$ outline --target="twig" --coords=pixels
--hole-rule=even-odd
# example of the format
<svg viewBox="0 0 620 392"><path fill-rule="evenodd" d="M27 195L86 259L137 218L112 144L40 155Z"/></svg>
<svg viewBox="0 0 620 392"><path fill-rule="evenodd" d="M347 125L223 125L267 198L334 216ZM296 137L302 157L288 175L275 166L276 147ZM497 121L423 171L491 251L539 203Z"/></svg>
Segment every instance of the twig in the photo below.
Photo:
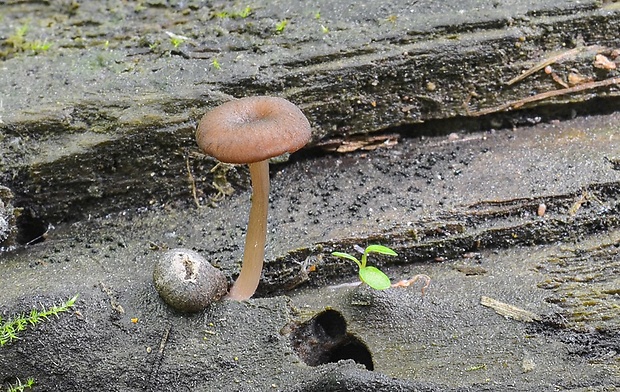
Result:
<svg viewBox="0 0 620 392"><path fill-rule="evenodd" d="M172 326L169 325L164 331L161 338L157 357L154 358L154 362L149 374L148 383L152 386L154 377L156 378L159 373L160 368L163 360L163 353L169 338ZM156 389L150 388L151 391Z"/></svg>
<svg viewBox="0 0 620 392"><path fill-rule="evenodd" d="M431 282L431 278L427 275L423 274L418 274L407 280L402 280L398 282L391 285L391 287L407 287L413 284L419 280L420 280L420 278L423 283L422 287L421 288L421 294L423 298L425 293L425 292L428 287L429 287Z"/></svg>
<svg viewBox="0 0 620 392"><path fill-rule="evenodd" d="M570 86L559 76L551 69L550 71L550 75L554 81L560 85L565 88L569 88Z"/></svg>
<svg viewBox="0 0 620 392"><path fill-rule="evenodd" d="M118 317L119 316L125 314L125 311L121 304L119 303L117 298L113 291L101 281L100 281L98 287L99 285L100 290L107 295L109 299L110 305L115 312L117 312Z"/></svg>
<svg viewBox="0 0 620 392"><path fill-rule="evenodd" d="M551 64L565 59L573 56L584 51L595 50L598 54L606 49L597 45L592 46L579 47L572 49L568 50L556 55L549 58L537 64L523 73L507 82L506 85L511 85L520 81Z"/></svg>
<svg viewBox="0 0 620 392"><path fill-rule="evenodd" d="M475 112L467 113L471 116L475 117L498 112L509 109L516 109L526 104L543 100L549 98L593 89L618 84L620 84L620 77L613 78L592 82L586 83L563 89L549 91L518 100L509 102L491 108L483 109Z"/></svg>
<svg viewBox="0 0 620 392"><path fill-rule="evenodd" d="M163 353L168 340L171 329L171 326L168 326L166 330L164 332L162 336L162 338L160 342L159 353L160 356L163 356Z"/></svg>
<svg viewBox="0 0 620 392"><path fill-rule="evenodd" d="M51 223L49 223L47 228L44 233L32 239L25 244L25 246L28 246L38 242L41 240L42 241L46 240L48 236L50 231L55 229L55 225L54 227Z"/></svg>
<svg viewBox="0 0 620 392"><path fill-rule="evenodd" d="M587 190L584 190L581 196L571 207L568 211L569 216L575 216L579 210L586 201L595 201L602 205L604 205L604 203L598 198Z"/></svg>
<svg viewBox="0 0 620 392"><path fill-rule="evenodd" d="M507 318L513 319L519 321L527 322L540 321L542 317L537 314L517 307L516 306L501 302L492 298L481 295L480 304L484 306L493 309L497 313Z"/></svg>
<svg viewBox="0 0 620 392"><path fill-rule="evenodd" d="M201 206L197 196L197 192L195 179L191 171L190 167L189 158L189 154L185 153L186 159L186 168L188 173L188 177L190 184L193 198L197 208L201 208Z"/></svg>

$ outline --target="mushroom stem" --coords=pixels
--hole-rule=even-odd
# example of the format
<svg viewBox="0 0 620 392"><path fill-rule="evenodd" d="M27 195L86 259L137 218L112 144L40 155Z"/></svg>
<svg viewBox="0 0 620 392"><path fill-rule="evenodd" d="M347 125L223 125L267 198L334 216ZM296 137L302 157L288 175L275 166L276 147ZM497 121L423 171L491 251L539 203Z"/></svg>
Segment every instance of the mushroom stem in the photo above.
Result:
<svg viewBox="0 0 620 392"><path fill-rule="evenodd" d="M264 258L267 226L269 183L269 160L264 160L258 162L249 164L249 167L253 191L243 259L242 267L239 276L232 286L227 298L239 301L249 299L254 293L259 284Z"/></svg>

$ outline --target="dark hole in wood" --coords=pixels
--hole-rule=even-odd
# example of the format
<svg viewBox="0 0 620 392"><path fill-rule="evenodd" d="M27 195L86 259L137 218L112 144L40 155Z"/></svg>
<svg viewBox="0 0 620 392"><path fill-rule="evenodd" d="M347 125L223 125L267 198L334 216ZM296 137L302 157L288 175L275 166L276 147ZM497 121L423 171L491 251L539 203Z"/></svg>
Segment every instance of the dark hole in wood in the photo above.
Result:
<svg viewBox="0 0 620 392"><path fill-rule="evenodd" d="M18 244L25 245L31 245L45 241L46 236L48 229L48 224L42 220L29 217L24 213L23 215L17 218L17 226L18 228L16 240Z"/></svg>
<svg viewBox="0 0 620 392"><path fill-rule="evenodd" d="M314 316L310 321L313 321L313 325L316 334L321 334L323 331L329 338L336 339L346 334L346 321L340 312L330 309L322 312Z"/></svg>
<svg viewBox="0 0 620 392"><path fill-rule="evenodd" d="M350 359L365 366L369 370L374 370L374 366L371 353L365 343L355 335L346 332L346 320L340 312L330 309L317 314L309 320L294 326L291 335L292 346L302 361L310 366L315 366Z"/></svg>
<svg viewBox="0 0 620 392"><path fill-rule="evenodd" d="M331 356L327 362L337 362L344 359L354 359L356 363L364 365L367 370L374 370L374 365L370 351L362 341L350 334L348 334L349 340L335 347L331 352Z"/></svg>

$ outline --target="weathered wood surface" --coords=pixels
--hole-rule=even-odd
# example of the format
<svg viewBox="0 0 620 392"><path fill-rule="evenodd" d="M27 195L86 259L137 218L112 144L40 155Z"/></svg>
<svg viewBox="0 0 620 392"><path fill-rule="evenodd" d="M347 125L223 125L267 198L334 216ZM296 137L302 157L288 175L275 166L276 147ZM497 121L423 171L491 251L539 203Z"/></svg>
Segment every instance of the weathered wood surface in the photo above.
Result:
<svg viewBox="0 0 620 392"><path fill-rule="evenodd" d="M559 77L568 82L569 72L598 84L572 87L576 91L529 102L526 108L603 98L598 107L618 103L617 71L594 67L596 53L612 56L611 51L619 46L617 31L620 15L618 3L602 1L514 1L507 5L491 1L439 2L432 1L368 2L341 1L299 2L280 1L226 2L126 2L111 0L103 2L47 2L9 1L0 5L1 68L0 73L0 182L14 190L17 206L25 207L22 220L41 231L51 222L78 220L128 208L168 204L172 200L192 202L187 169L193 172L200 197L215 191L209 171L214 162L199 156L193 140L194 124L206 110L234 96L266 94L283 96L300 105L312 122L315 145L333 139L437 119L462 119L490 112L518 109L517 100L564 88L541 70L509 86L508 81L542 61L572 50L552 66ZM246 186L244 172L230 181L235 186ZM502 126L502 117L486 119L494 126ZM277 23L288 21L282 32L275 31ZM536 116L520 115L525 120L537 121ZM241 15L250 6L249 15Z"/></svg>
<svg viewBox="0 0 620 392"><path fill-rule="evenodd" d="M392 147L350 154L307 157L273 171L265 267L260 286L260 298L243 302L223 301L194 316L181 315L166 307L152 284L153 263L166 247L195 248L232 280L239 271L250 191L236 192L220 201L218 208L175 208L82 221L52 229L45 241L0 255L0 310L3 319L80 294L75 310L19 333L20 338L0 348L0 382L14 383L32 376L43 390L268 391L473 391L490 390L548 391L613 390L620 384L620 314L618 308L620 245L620 170L614 163L620 154L619 133L620 113L508 130L420 140L402 139ZM345 361L314 367L304 365L289 339L292 322L307 320L328 307L341 313L348 329L366 344L375 366L374 373ZM378 292L347 286L357 280L354 265L329 255L334 250L353 252L353 245L365 245L377 242L398 250L398 257L372 255L368 262L383 269L394 282L424 273L432 280L422 300L419 285ZM531 320L501 315L482 298L490 298L530 316ZM309 348L322 346L308 337Z"/></svg>

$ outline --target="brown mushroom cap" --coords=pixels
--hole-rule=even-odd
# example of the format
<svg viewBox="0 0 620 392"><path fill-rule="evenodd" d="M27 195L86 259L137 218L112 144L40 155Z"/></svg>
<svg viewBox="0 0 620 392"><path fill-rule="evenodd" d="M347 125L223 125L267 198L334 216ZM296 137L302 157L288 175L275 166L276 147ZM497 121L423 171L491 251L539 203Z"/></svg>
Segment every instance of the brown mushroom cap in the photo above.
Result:
<svg viewBox="0 0 620 392"><path fill-rule="evenodd" d="M287 152L292 153L304 146L310 140L311 134L310 124L299 108L289 101L277 97L253 96L227 102L213 109L203 116L197 128L196 137L199 148L205 153L212 156L225 163L254 163L281 155Z"/></svg>

